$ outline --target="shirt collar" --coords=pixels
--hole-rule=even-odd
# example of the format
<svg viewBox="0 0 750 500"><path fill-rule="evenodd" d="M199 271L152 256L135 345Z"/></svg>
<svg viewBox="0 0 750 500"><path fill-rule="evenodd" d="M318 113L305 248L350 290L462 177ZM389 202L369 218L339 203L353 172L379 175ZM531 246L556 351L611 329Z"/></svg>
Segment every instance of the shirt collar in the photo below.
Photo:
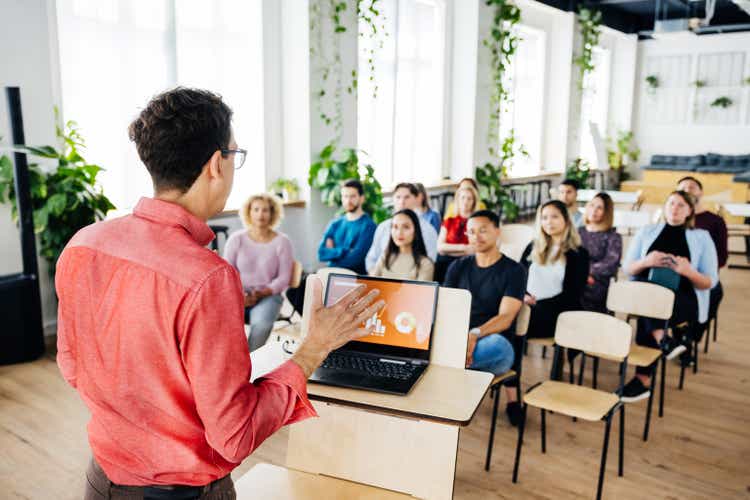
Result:
<svg viewBox="0 0 750 500"><path fill-rule="evenodd" d="M206 223L177 204L152 198L142 197L134 208L134 215L157 223L174 227L181 227L185 229L196 242L202 246L206 246L215 238L215 234Z"/></svg>

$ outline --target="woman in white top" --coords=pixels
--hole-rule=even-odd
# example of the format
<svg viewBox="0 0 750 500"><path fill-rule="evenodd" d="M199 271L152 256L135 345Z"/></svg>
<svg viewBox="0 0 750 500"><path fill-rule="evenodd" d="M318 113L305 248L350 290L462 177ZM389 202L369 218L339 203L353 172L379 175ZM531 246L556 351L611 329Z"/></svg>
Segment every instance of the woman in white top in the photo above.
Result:
<svg viewBox="0 0 750 500"><path fill-rule="evenodd" d="M405 209L394 213L391 229L391 236L387 247L383 255L369 275L390 278L430 281L433 279L434 265L427 255L418 217L415 212L409 209Z"/></svg>

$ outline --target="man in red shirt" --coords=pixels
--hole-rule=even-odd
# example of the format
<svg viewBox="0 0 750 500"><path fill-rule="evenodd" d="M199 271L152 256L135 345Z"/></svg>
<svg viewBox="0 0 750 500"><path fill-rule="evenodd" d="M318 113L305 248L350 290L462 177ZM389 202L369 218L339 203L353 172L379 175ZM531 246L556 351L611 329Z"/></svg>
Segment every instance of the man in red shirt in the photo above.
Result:
<svg viewBox="0 0 750 500"><path fill-rule="evenodd" d="M235 499L230 472L279 427L316 415L306 396L306 380L332 349L369 332L356 327L384 305L375 301L376 293L357 288L331 308L322 308L320 280L310 280L315 298L308 334L292 359L251 385L251 365L244 334L242 290L238 274L232 266L205 247L215 236L205 221L222 211L232 187L234 170L242 166L246 152L237 147L231 129L231 110L213 93L180 87L155 97L130 126L129 134L153 180L155 198L141 198L132 215L87 226L74 236L58 260L56 283L59 302L58 335L58 364L65 379L77 390L92 414L87 428L93 456L87 475L86 499L130 498Z"/></svg>

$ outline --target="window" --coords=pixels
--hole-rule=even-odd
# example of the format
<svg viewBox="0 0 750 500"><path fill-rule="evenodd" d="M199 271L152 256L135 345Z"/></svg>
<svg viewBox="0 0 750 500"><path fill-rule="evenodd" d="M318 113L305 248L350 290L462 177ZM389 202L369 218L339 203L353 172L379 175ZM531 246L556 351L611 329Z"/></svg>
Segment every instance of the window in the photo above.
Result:
<svg viewBox="0 0 750 500"><path fill-rule="evenodd" d="M610 50L599 47L594 47L592 58L594 65L594 70L586 75L582 97L581 112L579 156L588 162L591 168L606 168L607 164L606 149L606 143L610 82L610 69L611 55Z"/></svg>
<svg viewBox="0 0 750 500"><path fill-rule="evenodd" d="M510 173L514 177L532 176L540 172L542 164L542 145L544 97L546 35L544 31L523 25L516 25L517 35L520 39L515 56L511 59L511 64L506 72L507 84L510 90L510 100L503 110L500 122L500 144L513 130L516 138L516 144L523 146L529 156L515 155Z"/></svg>
<svg viewBox="0 0 750 500"><path fill-rule="evenodd" d="M127 135L127 126L152 96L174 85L202 87L221 94L234 111L233 128L239 146L250 151L263 151L262 32L261 1L223 0L213 2L209 9L204 2L195 0L57 0L64 119L77 121L87 142L86 159L107 169L99 175L105 192L119 209L131 209L140 197L152 195L151 181ZM266 187L263 156L258 154L256 160L237 172L227 208L237 208L243 198Z"/></svg>
<svg viewBox="0 0 750 500"><path fill-rule="evenodd" d="M445 40L445 0L385 0L379 8L385 19L387 37L370 39L368 26L360 25L360 32L366 34L359 37L358 147L370 155L366 160L372 163L379 181L386 186L402 181L417 180L424 182L440 179L442 171ZM370 47L382 40L383 46L375 48L374 63L376 70L375 79L371 82L368 60L371 56ZM377 98L372 96L377 84Z"/></svg>

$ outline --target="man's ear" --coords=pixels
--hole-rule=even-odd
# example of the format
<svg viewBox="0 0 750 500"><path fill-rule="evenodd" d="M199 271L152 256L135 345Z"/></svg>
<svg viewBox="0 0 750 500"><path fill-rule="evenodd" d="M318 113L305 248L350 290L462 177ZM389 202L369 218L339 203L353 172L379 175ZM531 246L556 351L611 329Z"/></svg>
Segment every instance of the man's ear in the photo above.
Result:
<svg viewBox="0 0 750 500"><path fill-rule="evenodd" d="M207 162L204 168L210 179L219 178L223 176L221 169L221 159L222 161L221 151L216 150Z"/></svg>

